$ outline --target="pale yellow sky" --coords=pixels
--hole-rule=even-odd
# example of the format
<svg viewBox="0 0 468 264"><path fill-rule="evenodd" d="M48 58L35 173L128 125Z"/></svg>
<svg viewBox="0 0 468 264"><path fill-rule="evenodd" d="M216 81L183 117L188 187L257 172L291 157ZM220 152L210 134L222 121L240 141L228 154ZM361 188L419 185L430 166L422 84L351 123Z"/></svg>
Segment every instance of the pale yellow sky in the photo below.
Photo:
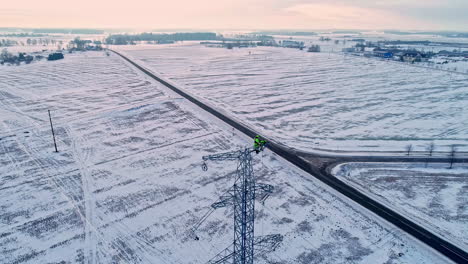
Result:
<svg viewBox="0 0 468 264"><path fill-rule="evenodd" d="M284 28L311 29L325 28L368 29L443 29L468 30L468 0L379 0L330 0L326 1L308 0L201 0L194 1L180 0L161 1L157 0L85 0L75 1L45 0L6 0L0 6L0 27L49 27L60 28L67 27L132 28L159 29L170 28L194 28L215 29L219 28L242 29L280 29Z"/></svg>

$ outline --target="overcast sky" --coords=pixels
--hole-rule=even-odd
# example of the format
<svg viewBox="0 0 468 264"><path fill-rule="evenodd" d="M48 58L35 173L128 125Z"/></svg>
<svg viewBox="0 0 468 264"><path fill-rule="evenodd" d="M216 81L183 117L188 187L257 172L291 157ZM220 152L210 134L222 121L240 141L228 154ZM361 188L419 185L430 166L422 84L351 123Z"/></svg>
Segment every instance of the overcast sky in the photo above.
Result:
<svg viewBox="0 0 468 264"><path fill-rule="evenodd" d="M401 29L460 30L468 30L468 0L302 0L112 0L81 0L77 1L59 0L4 0L0 6L0 27L76 27L165 29L169 28L238 29Z"/></svg>

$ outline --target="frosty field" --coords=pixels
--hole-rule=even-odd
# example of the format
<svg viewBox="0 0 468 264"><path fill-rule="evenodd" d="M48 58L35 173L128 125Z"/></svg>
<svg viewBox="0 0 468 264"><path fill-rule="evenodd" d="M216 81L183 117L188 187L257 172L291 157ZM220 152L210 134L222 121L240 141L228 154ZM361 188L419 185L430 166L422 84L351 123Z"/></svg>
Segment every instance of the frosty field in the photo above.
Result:
<svg viewBox="0 0 468 264"><path fill-rule="evenodd" d="M148 68L172 80L191 92L227 111L246 123L286 144L304 150L317 149L348 150L386 150L403 151L407 144L413 144L415 150L423 150L433 140L441 151L447 151L450 144L458 144L460 150L468 150L468 74L451 74L446 72L379 60L325 53L310 53L293 49L262 47L230 50L218 48L210 48L191 43L160 46L151 45L116 47Z"/></svg>
<svg viewBox="0 0 468 264"><path fill-rule="evenodd" d="M236 163L209 163L209 171L203 172L200 167L202 155L233 150L252 142L140 73L114 54L107 58L103 52L68 54L64 60L53 62L42 62L16 67L1 68L0 104L0 263L204 263L228 245L232 238L232 209L217 210L201 228L198 242L188 237L187 232L217 198L232 185ZM445 259L412 238L380 220L360 207L325 187L309 175L300 172L270 152L255 156L255 171L258 181L275 185L275 192L263 205L257 204L257 235L279 233L285 238L277 251L258 257L258 263L449 263ZM47 113L48 108L52 113L58 141L59 153L54 153Z"/></svg>
<svg viewBox="0 0 468 264"><path fill-rule="evenodd" d="M370 193L377 200L387 205L430 230L432 230L441 236L462 248L468 249L468 206L468 167L457 163L453 169L447 169L448 164L430 164L426 168L425 164L413 164L409 165L399 164L357 163L348 163L334 168L333 173L347 183L366 193Z"/></svg>

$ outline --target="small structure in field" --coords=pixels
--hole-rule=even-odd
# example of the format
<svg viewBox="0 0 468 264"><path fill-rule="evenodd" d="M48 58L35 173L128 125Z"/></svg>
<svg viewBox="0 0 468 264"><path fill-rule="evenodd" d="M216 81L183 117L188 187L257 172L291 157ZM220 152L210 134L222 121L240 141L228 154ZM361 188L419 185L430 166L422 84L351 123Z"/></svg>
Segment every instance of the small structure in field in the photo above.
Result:
<svg viewBox="0 0 468 264"><path fill-rule="evenodd" d="M60 52L56 52L56 53L49 54L48 58L47 60L49 61L53 61L57 60L64 59L64 55Z"/></svg>
<svg viewBox="0 0 468 264"><path fill-rule="evenodd" d="M295 41L291 40L284 40L279 44L283 47L290 48L294 48L303 49L304 47L304 42Z"/></svg>
<svg viewBox="0 0 468 264"><path fill-rule="evenodd" d="M320 52L321 50L319 45L311 45L307 51L310 52Z"/></svg>
<svg viewBox="0 0 468 264"><path fill-rule="evenodd" d="M357 51L355 47L349 47L348 48L344 48L343 47L342 52L356 52Z"/></svg>
<svg viewBox="0 0 468 264"><path fill-rule="evenodd" d="M393 58L393 52L386 50L374 50L374 56L387 59Z"/></svg>

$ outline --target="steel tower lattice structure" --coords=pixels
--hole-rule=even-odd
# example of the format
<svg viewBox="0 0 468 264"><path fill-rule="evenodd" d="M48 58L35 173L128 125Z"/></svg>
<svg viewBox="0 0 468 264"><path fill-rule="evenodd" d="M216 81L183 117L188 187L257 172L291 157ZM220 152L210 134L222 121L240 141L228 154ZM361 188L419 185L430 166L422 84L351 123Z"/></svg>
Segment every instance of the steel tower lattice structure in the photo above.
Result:
<svg viewBox="0 0 468 264"><path fill-rule="evenodd" d="M251 148L246 148L241 150L230 152L211 155L201 157L205 161L215 161L236 160L238 161L236 177L234 184L228 191L226 195L222 196L219 201L211 205L212 210L206 214L193 230L197 229L213 210L233 204L234 212L234 239L233 244L224 250L207 263L214 264L224 263L241 264L253 264L254 256L254 248L260 253L275 249L282 240L282 236L277 234L261 237L254 237L255 211L255 201L258 195L261 200L265 200L273 191L273 186L264 184L257 184L254 175L252 163L252 154L255 150ZM207 166L205 162L202 167L207 171Z"/></svg>

